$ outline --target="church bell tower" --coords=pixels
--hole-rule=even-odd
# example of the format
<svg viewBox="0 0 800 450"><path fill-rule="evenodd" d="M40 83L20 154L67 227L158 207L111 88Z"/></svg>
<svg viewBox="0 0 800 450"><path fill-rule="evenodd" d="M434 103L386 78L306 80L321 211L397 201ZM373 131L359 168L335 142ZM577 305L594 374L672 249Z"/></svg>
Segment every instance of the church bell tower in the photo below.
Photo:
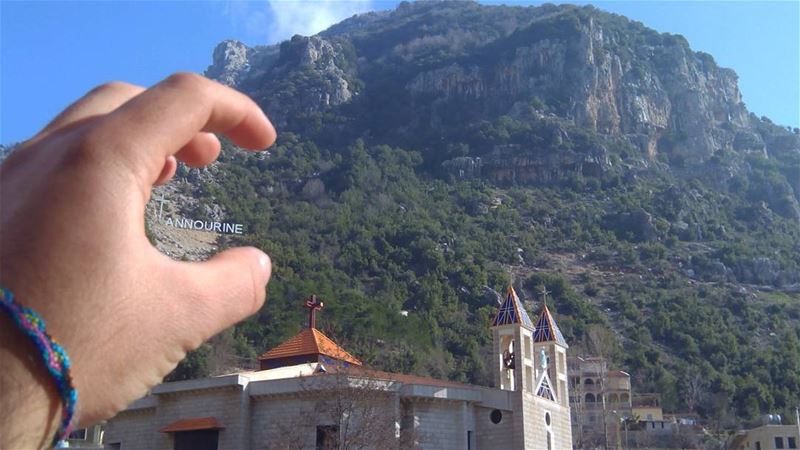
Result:
<svg viewBox="0 0 800 450"><path fill-rule="evenodd" d="M494 386L499 389L512 392L513 422L513 447L524 449L572 449L570 412L567 382L566 350L568 346L563 336L547 306L546 299L547 291L543 289L543 305L536 322L532 321L512 286L508 286L504 301L500 305L491 324L493 342L492 361Z"/></svg>
<svg viewBox="0 0 800 450"><path fill-rule="evenodd" d="M532 338L534 331L534 325L512 286L508 286L505 299L499 308L491 326L493 338L493 371L495 387L505 390L514 391L520 391L524 386L531 389L534 375Z"/></svg>

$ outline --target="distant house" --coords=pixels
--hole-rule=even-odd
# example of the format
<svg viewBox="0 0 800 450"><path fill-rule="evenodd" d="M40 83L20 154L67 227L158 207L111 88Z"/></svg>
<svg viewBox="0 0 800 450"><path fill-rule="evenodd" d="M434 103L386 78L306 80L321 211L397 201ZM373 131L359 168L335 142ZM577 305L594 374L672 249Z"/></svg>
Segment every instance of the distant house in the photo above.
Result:
<svg viewBox="0 0 800 450"><path fill-rule="evenodd" d="M731 450L792 450L800 448L800 425L796 424L790 425L782 425L780 416L774 415L769 415L764 418L763 424L757 427L747 430L740 431L732 440L728 447Z"/></svg>
<svg viewBox="0 0 800 450"><path fill-rule="evenodd" d="M632 416L632 405L630 375L624 371L609 370L607 361L600 357L570 357L568 371L571 392L570 401L572 418L573 436L577 445L583 448L592 448L599 445L604 447L607 439L609 447L616 447L623 438L618 429L621 421Z"/></svg>

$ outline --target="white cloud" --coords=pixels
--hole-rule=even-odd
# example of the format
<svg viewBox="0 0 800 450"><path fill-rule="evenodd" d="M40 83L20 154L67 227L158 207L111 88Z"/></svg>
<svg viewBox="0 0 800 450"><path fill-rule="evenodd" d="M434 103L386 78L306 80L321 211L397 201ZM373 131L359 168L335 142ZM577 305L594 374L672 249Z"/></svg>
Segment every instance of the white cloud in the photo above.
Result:
<svg viewBox="0 0 800 450"><path fill-rule="evenodd" d="M247 35L264 43L270 44L279 42L290 38L296 34L307 36L315 34L353 15L374 10L373 0L315 0L311 1L279 0L268 0L257 2L230 1L225 4L224 13L232 19L235 26L240 27Z"/></svg>
<svg viewBox="0 0 800 450"><path fill-rule="evenodd" d="M352 0L348 1L336 0L301 1L283 0L274 0L268 2L273 14L274 24L269 36L273 43L290 37L295 34L312 35L324 30L334 24L355 14L371 11L373 7L371 0Z"/></svg>

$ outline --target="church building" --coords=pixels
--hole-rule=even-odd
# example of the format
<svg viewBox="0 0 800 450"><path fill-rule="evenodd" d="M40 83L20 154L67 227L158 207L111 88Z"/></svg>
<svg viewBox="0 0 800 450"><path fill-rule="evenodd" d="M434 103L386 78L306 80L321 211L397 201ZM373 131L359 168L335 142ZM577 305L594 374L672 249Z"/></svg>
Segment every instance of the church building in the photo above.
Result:
<svg viewBox="0 0 800 450"><path fill-rule="evenodd" d="M211 450L226 449L318 449L350 448L399 449L572 449L566 354L568 346L545 302L534 322L511 286L490 325L493 341L492 360L494 388L411 375L383 372L364 367L360 361L315 328L314 314L323 304L313 296L304 303L309 310L309 327L259 357L261 370L161 384L108 422L104 437L106 448L130 450L141 449Z"/></svg>

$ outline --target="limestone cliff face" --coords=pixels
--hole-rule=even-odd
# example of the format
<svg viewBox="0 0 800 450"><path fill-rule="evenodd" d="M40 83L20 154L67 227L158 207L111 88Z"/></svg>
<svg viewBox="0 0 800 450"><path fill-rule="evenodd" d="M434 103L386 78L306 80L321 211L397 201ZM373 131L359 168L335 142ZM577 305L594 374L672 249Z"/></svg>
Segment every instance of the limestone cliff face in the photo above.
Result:
<svg viewBox="0 0 800 450"><path fill-rule="evenodd" d="M346 62L342 54L341 44L334 44L322 38L297 36L279 46L263 47L252 49L237 41L225 41L214 50L214 63L206 70L206 75L221 82L246 92L257 101L278 124L284 123L287 117L299 113L326 110L349 101L354 94L349 75L342 67Z"/></svg>
<svg viewBox="0 0 800 450"><path fill-rule="evenodd" d="M340 46L319 37L305 37L295 36L291 41L281 46L281 53L279 64L275 69L276 73L284 74L292 78L296 71L306 71L311 81L303 92L298 91L300 97L296 99L308 109L323 109L345 103L352 98L353 92L345 71L342 67L343 59ZM300 76L297 81L305 81Z"/></svg>
<svg viewBox="0 0 800 450"><path fill-rule="evenodd" d="M248 55L251 50L241 42L234 40L226 40L219 44L215 49L213 53L213 63L206 71L206 76L229 86L236 86L239 80L248 73L250 66Z"/></svg>
<svg viewBox="0 0 800 450"><path fill-rule="evenodd" d="M561 181L573 174L596 176L608 168L610 164L608 158L602 148L596 154L584 155L573 152L558 155L554 154L524 155L510 156L508 152L509 148L500 147L488 155L481 157L459 157L444 162L443 166L450 176L456 179L472 179L485 178L501 185L515 185L546 184Z"/></svg>
<svg viewBox="0 0 800 450"><path fill-rule="evenodd" d="M406 85L410 92L421 95L460 96L500 103L510 110L515 103L536 98L559 105L558 114L581 126L606 135L622 135L652 158L663 151L687 161L703 161L721 149L732 148L736 134L731 129L748 127L747 111L741 100L735 72L717 66L709 55L692 52L683 38L652 33L649 40L633 45L619 41L625 37L617 30L609 32L590 15L577 23L548 18L546 23L537 21L496 45L501 53L500 57L481 59L467 64L456 62L420 73ZM547 33L547 26L560 28L560 33Z"/></svg>
<svg viewBox="0 0 800 450"><path fill-rule="evenodd" d="M225 41L216 48L207 74L254 97L280 129L301 132L326 126L350 137L364 137L428 153L449 176L478 176L500 183L558 182L573 176L601 176L611 169L623 177L629 169L660 165L684 174L691 171L711 179L716 187L725 188L734 177L748 172L744 157L754 154L791 160L800 157L800 138L754 117L743 104L734 71L719 67L710 55L693 51L684 37L659 33L641 24L588 6L492 7L466 2L420 2L402 4L395 10L352 17L313 37L296 36L278 45L249 48L237 41ZM539 134L510 138L501 133L478 145L460 132L487 124L494 127L508 116ZM794 193L792 210L800 211L800 177L787 172L787 181ZM469 147L469 153L439 157L449 144ZM728 161L712 171L702 167L717 160Z"/></svg>

